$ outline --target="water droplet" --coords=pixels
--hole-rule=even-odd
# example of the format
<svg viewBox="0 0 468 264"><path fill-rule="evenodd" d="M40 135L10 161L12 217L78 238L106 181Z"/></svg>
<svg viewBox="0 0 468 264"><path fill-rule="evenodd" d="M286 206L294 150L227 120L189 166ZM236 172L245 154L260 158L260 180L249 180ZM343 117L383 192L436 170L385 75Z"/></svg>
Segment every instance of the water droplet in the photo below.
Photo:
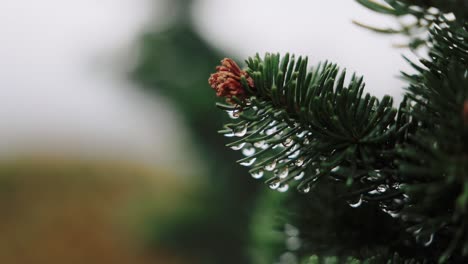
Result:
<svg viewBox="0 0 468 264"><path fill-rule="evenodd" d="M234 137L234 132L230 132L232 133L227 133L223 135L226 137Z"/></svg>
<svg viewBox="0 0 468 264"><path fill-rule="evenodd" d="M299 180L303 178L305 174L303 171L301 172L294 177L295 180Z"/></svg>
<svg viewBox="0 0 468 264"><path fill-rule="evenodd" d="M301 239L296 236L292 236L286 239L286 246L288 250L294 251L298 250L301 246Z"/></svg>
<svg viewBox="0 0 468 264"><path fill-rule="evenodd" d="M258 148L262 148L265 144L265 141L263 140L257 142L256 143L255 141L254 146Z"/></svg>
<svg viewBox="0 0 468 264"><path fill-rule="evenodd" d="M340 169L340 166L338 166L334 167L332 170L331 168L331 172L335 173L336 172Z"/></svg>
<svg viewBox="0 0 468 264"><path fill-rule="evenodd" d="M297 137L301 138L305 136L307 133L307 131L302 131L301 133L297 134Z"/></svg>
<svg viewBox="0 0 468 264"><path fill-rule="evenodd" d="M228 110L226 111L231 119L238 119L240 115L240 112L237 110Z"/></svg>
<svg viewBox="0 0 468 264"><path fill-rule="evenodd" d="M239 137L243 137L247 132L247 125L245 125L237 129L234 133L235 136Z"/></svg>
<svg viewBox="0 0 468 264"><path fill-rule="evenodd" d="M240 165L245 166L251 166L256 160L256 158L253 158L249 160L244 162L240 163Z"/></svg>
<svg viewBox="0 0 468 264"><path fill-rule="evenodd" d="M276 163L276 160L274 161L269 164L265 165L265 170L269 171L273 171L275 169L277 161Z"/></svg>
<svg viewBox="0 0 468 264"><path fill-rule="evenodd" d="M280 186L280 182L279 181L275 181L275 182L270 183L269 187L274 190L278 188Z"/></svg>
<svg viewBox="0 0 468 264"><path fill-rule="evenodd" d="M383 207L382 211L388 214L393 218L398 218L400 216L400 212L397 210L391 210L384 208Z"/></svg>
<svg viewBox="0 0 468 264"><path fill-rule="evenodd" d="M275 149L283 145L279 144L277 144L273 146L272 149Z"/></svg>
<svg viewBox="0 0 468 264"><path fill-rule="evenodd" d="M279 192L285 192L289 189L289 185L288 184L285 184L281 185L278 189Z"/></svg>
<svg viewBox="0 0 468 264"><path fill-rule="evenodd" d="M238 144L240 145L235 146L231 146L231 149L235 150L239 150L243 148L244 147L246 143L244 142L242 143Z"/></svg>
<svg viewBox="0 0 468 264"><path fill-rule="evenodd" d="M300 150L296 150L298 151L292 152L292 154L288 156L288 158L293 159L297 158L299 156L300 152Z"/></svg>
<svg viewBox="0 0 468 264"><path fill-rule="evenodd" d="M294 140L290 137L288 138L283 142L283 146L287 147L291 146L294 142Z"/></svg>
<svg viewBox="0 0 468 264"><path fill-rule="evenodd" d="M306 137L303 142L304 145L309 145L310 143L308 139Z"/></svg>
<svg viewBox="0 0 468 264"><path fill-rule="evenodd" d="M416 239L420 244L421 242L423 246L427 247L431 245L433 241L434 237L434 234L430 234L429 236L425 236L421 235L422 236L417 236Z"/></svg>
<svg viewBox="0 0 468 264"><path fill-rule="evenodd" d="M361 194L358 200L353 202L354 201L348 201L348 204L351 206L349 207L355 208L359 207L362 203L363 201L363 197Z"/></svg>
<svg viewBox="0 0 468 264"><path fill-rule="evenodd" d="M244 148L242 151L242 153L243 155L249 157L247 156L251 156L255 154L256 150L254 147L249 147L251 148Z"/></svg>
<svg viewBox="0 0 468 264"><path fill-rule="evenodd" d="M299 167L303 165L304 164L304 160L306 160L302 157L298 158L295 162L295 165Z"/></svg>
<svg viewBox="0 0 468 264"><path fill-rule="evenodd" d="M299 148L299 146L300 145L296 144L292 147L291 146L290 152L293 152Z"/></svg>
<svg viewBox="0 0 468 264"><path fill-rule="evenodd" d="M382 184L378 186L376 190L380 193L386 192L387 188L387 186L383 184Z"/></svg>
<svg viewBox="0 0 468 264"><path fill-rule="evenodd" d="M259 171L255 171L251 173L251 176L255 179L259 179L263 177L264 173L264 171L262 170L257 170Z"/></svg>
<svg viewBox="0 0 468 264"><path fill-rule="evenodd" d="M267 149L269 146L270 145L265 143L261 148L263 149Z"/></svg>
<svg viewBox="0 0 468 264"><path fill-rule="evenodd" d="M273 128L268 129L265 131L266 135L271 135L277 131L277 128L275 127L271 127Z"/></svg>
<svg viewBox="0 0 468 264"><path fill-rule="evenodd" d="M288 167L284 167L284 168L279 171L278 170L277 176L280 178L286 178L288 175L289 171Z"/></svg>
<svg viewBox="0 0 468 264"><path fill-rule="evenodd" d="M307 186L302 187L299 191L305 194L306 192L307 194L310 190L310 185L305 185Z"/></svg>

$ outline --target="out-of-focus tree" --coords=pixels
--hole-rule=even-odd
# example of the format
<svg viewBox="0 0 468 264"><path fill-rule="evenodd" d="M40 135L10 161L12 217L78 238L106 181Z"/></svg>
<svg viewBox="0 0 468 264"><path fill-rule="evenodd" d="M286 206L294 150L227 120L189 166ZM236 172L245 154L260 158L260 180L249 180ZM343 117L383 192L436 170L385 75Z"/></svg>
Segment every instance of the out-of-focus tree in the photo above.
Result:
<svg viewBox="0 0 468 264"><path fill-rule="evenodd" d="M192 0L179 0L170 2L176 11L174 22L165 29L157 32L149 32L142 36L138 63L131 77L146 89L170 100L183 117L192 137L192 141L208 172L201 177L206 186L200 190L199 197L192 200L187 211L181 213L180 217L173 219L164 225L154 225L154 232L149 231L154 242L169 245L183 255L195 256L203 263L248 263L246 251L249 216L255 194L256 184L249 183L251 179L244 177L248 171L228 161L240 157L225 149L223 139L216 132L226 117L214 109L211 102L215 99L213 94L208 88L207 77L213 70L213 66L222 59L221 55L194 30L190 18Z"/></svg>

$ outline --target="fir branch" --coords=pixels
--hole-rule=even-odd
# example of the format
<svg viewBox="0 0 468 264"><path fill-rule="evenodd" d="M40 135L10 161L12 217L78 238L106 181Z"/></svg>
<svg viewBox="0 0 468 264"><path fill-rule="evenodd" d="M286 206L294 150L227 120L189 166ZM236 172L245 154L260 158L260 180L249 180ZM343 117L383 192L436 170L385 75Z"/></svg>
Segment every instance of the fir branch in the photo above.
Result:
<svg viewBox="0 0 468 264"><path fill-rule="evenodd" d="M318 180L329 179L337 180L350 187L348 191L357 196L364 195L364 199L377 200L375 196L384 196L396 190L392 184L395 178L392 157L385 154L394 149L396 144L403 136L408 125L404 114L392 107L392 97L386 96L380 101L374 97L364 93L363 78L353 74L346 83L346 70L340 70L336 64L325 62L309 70L307 57L297 57L287 54L282 58L277 54L267 54L262 59L258 54L246 60L248 68L236 78L242 87L227 78L225 83L218 83L214 81L221 73L213 74L210 82L214 89L230 89L246 96L239 98L235 96L228 96L228 105L217 103L218 107L228 112L238 122L226 124L220 132L229 137L241 138L226 145L236 150L241 150L245 157L237 161L242 165L251 167L250 172L254 178L267 178L266 182L273 190L286 191L292 183L302 192L308 192ZM253 78L253 83L247 84L247 78ZM233 84L232 88L225 88L227 83ZM392 195L380 200L393 199ZM395 193L394 197L402 195Z"/></svg>

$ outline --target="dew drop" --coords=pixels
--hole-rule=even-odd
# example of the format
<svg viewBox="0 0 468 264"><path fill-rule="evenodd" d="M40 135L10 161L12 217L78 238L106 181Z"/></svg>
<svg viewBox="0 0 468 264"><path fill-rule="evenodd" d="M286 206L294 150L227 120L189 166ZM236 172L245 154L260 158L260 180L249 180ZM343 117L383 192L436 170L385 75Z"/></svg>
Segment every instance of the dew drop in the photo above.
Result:
<svg viewBox="0 0 468 264"><path fill-rule="evenodd" d="M264 173L264 171L262 170L257 170L259 171L255 171L251 173L251 176L255 179L259 179L263 177Z"/></svg>
<svg viewBox="0 0 468 264"><path fill-rule="evenodd" d="M301 138L305 136L307 132L308 131L303 131L296 136L300 138Z"/></svg>
<svg viewBox="0 0 468 264"><path fill-rule="evenodd" d="M363 196L361 195L358 200L359 201L348 201L349 206L353 208L357 208L357 207L361 206L361 205L363 201Z"/></svg>
<svg viewBox="0 0 468 264"><path fill-rule="evenodd" d="M380 193L382 193L386 192L387 188L385 185L382 184L377 187L377 191Z"/></svg>
<svg viewBox="0 0 468 264"><path fill-rule="evenodd" d="M240 163L240 165L245 166L251 166L256 160L256 158L253 158L249 160L244 162Z"/></svg>
<svg viewBox="0 0 468 264"><path fill-rule="evenodd" d="M289 189L289 185L288 184L284 184L280 186L277 190L280 192L285 192Z"/></svg>
<svg viewBox="0 0 468 264"><path fill-rule="evenodd" d="M295 145L292 147L291 146L290 152L293 152L299 148L299 145L297 144Z"/></svg>
<svg viewBox="0 0 468 264"><path fill-rule="evenodd" d="M428 237L424 236L420 235L422 236L417 236L416 239L420 244L421 242L423 246L427 247L431 245L433 241L434 237L434 234L430 234Z"/></svg>
<svg viewBox="0 0 468 264"><path fill-rule="evenodd" d="M247 125L244 125L244 126L240 128L234 132L234 135L238 137L244 137L242 136L246 135L247 131Z"/></svg>
<svg viewBox="0 0 468 264"><path fill-rule="evenodd" d="M340 169L340 166L338 166L334 167L332 170L331 168L331 172L335 173L336 172Z"/></svg>
<svg viewBox="0 0 468 264"><path fill-rule="evenodd" d="M256 143L255 141L254 146L258 148L262 148L265 144L265 141L263 140L257 142Z"/></svg>
<svg viewBox="0 0 468 264"><path fill-rule="evenodd" d="M242 143L240 143L240 144L236 146L232 146L231 149L235 150L239 150L243 148L244 147L246 143L244 142Z"/></svg>
<svg viewBox="0 0 468 264"><path fill-rule="evenodd" d="M281 178L286 178L288 175L289 171L288 167L284 167L284 168L280 170L277 174L278 177Z"/></svg>
<svg viewBox="0 0 468 264"><path fill-rule="evenodd" d="M304 177L305 173L303 171L301 172L294 177L295 180L300 180Z"/></svg>
<svg viewBox="0 0 468 264"><path fill-rule="evenodd" d="M309 185L302 187L299 191L305 194L305 193L309 193L310 189L310 185Z"/></svg>
<svg viewBox="0 0 468 264"><path fill-rule="evenodd" d="M274 161L269 164L265 165L265 170L269 171L273 171L275 169L276 165L276 163L278 162Z"/></svg>
<svg viewBox="0 0 468 264"><path fill-rule="evenodd" d="M234 137L235 133L234 135L234 132L230 132L232 133L227 133L223 135L226 137Z"/></svg>
<svg viewBox="0 0 468 264"><path fill-rule="evenodd" d="M270 188L274 190L278 188L280 186L280 182L278 181L274 181L276 182L272 182L269 186Z"/></svg>
<svg viewBox="0 0 468 264"><path fill-rule="evenodd" d="M297 158L299 156L300 152L300 150L298 150L292 153L292 154L288 156L288 158L293 159Z"/></svg>
<svg viewBox="0 0 468 264"><path fill-rule="evenodd" d="M226 111L231 119L238 119L240 114L238 110L228 110Z"/></svg>
<svg viewBox="0 0 468 264"><path fill-rule="evenodd" d="M251 156L255 154L256 150L255 148L251 147L249 148L244 148L242 151L242 153L243 155L249 157L247 156Z"/></svg>
<svg viewBox="0 0 468 264"><path fill-rule="evenodd" d="M383 211L388 214L393 218L397 218L401 215L400 214L398 211L384 210Z"/></svg>
<svg viewBox="0 0 468 264"><path fill-rule="evenodd" d="M265 131L266 135L271 135L277 131L277 128L275 127L271 127L273 128L268 129Z"/></svg>
<svg viewBox="0 0 468 264"><path fill-rule="evenodd" d="M301 157L299 158L295 161L295 165L299 167L303 165L304 163L304 159L305 158Z"/></svg>
<svg viewBox="0 0 468 264"><path fill-rule="evenodd" d="M434 234L431 234L428 240L423 243L423 245L427 247L428 246L433 242Z"/></svg>
<svg viewBox="0 0 468 264"><path fill-rule="evenodd" d="M283 146L287 147L291 146L294 142L294 140L290 137L288 138L283 142Z"/></svg>
<svg viewBox="0 0 468 264"><path fill-rule="evenodd" d="M309 145L310 143L308 139L306 139L308 138L304 139L303 144L305 145Z"/></svg>

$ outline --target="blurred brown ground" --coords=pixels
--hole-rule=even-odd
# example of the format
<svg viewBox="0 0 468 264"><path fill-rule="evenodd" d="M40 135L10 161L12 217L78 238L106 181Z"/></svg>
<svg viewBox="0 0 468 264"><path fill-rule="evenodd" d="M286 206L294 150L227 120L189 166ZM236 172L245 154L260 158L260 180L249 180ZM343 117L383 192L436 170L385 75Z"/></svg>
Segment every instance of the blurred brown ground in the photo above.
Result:
<svg viewBox="0 0 468 264"><path fill-rule="evenodd" d="M189 188L185 182L167 173L159 172L133 164L121 162L76 161L60 159L33 159L0 162L0 263L17 264L49 264L60 263L77 264L130 263L134 264L145 263L192 263L177 257L175 253L161 248L148 247L138 233L138 225L144 216L145 207L139 204L151 204L151 209L161 214L169 214L178 204L178 194Z"/></svg>

